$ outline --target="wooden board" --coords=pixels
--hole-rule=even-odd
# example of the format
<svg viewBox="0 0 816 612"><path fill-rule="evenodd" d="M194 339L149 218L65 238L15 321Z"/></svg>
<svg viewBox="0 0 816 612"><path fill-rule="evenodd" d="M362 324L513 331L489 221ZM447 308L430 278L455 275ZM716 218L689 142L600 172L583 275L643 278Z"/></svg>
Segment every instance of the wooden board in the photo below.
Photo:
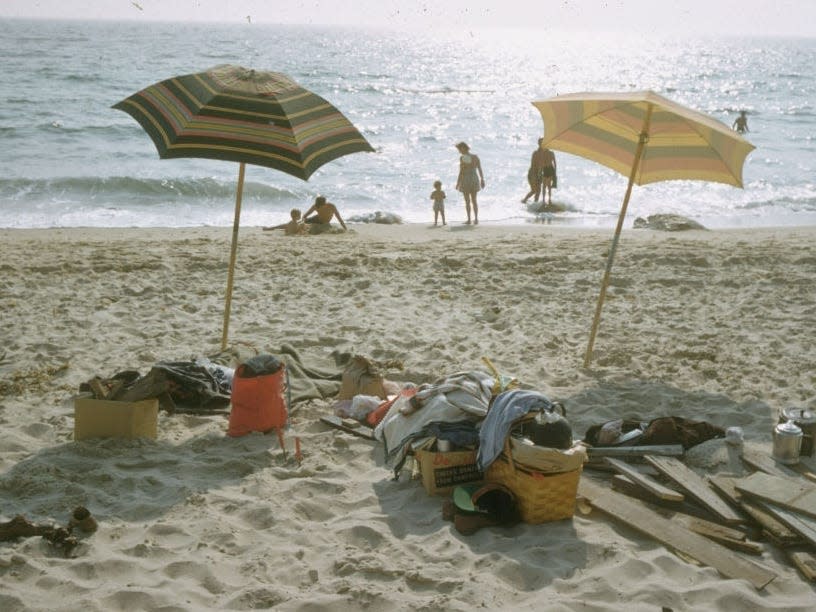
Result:
<svg viewBox="0 0 816 612"><path fill-rule="evenodd" d="M617 447L587 447L588 456L591 460L603 457L642 457L646 455L665 456L683 456L683 449L682 445L656 445L654 446L639 446Z"/></svg>
<svg viewBox="0 0 816 612"><path fill-rule="evenodd" d="M626 476L632 481L645 489L657 497L664 500L679 502L684 500L683 494L678 492L663 485L652 478L639 472L624 462L610 457L606 457L605 461L618 472Z"/></svg>
<svg viewBox="0 0 816 612"><path fill-rule="evenodd" d="M762 501L758 504L770 514L799 535L811 545L816 547L816 519L788 510L784 508L768 502Z"/></svg>
<svg viewBox="0 0 816 612"><path fill-rule="evenodd" d="M730 502L738 506L763 529L774 542L781 547L788 546L802 542L799 536L765 510L759 507L757 502L744 498L734 485L735 478L723 476L715 476L708 479L715 489Z"/></svg>
<svg viewBox="0 0 816 612"><path fill-rule="evenodd" d="M783 464L777 462L774 458L767 454L751 449L744 449L742 455L742 459L744 463L757 470L770 474L783 477L791 477L796 476L796 473Z"/></svg>
<svg viewBox="0 0 816 612"><path fill-rule="evenodd" d="M350 419L342 419L338 416L330 415L319 418L321 422L334 428L351 434L360 437L370 440L377 440L374 436L371 428L358 423Z"/></svg>
<svg viewBox="0 0 816 612"><path fill-rule="evenodd" d="M788 552L789 557L805 578L811 581L816 581L816 557L812 553L798 551L800 552Z"/></svg>
<svg viewBox="0 0 816 612"><path fill-rule="evenodd" d="M707 508L724 522L730 524L742 523L746 519L726 503L711 489L703 478L680 461L671 457L653 457L649 456L646 460L680 486L688 495Z"/></svg>
<svg viewBox="0 0 816 612"><path fill-rule="evenodd" d="M755 555L761 555L763 551L762 545L756 542L749 541L743 532L701 519L688 517L676 516L672 520L681 520L686 527L698 534L708 538L731 549Z"/></svg>
<svg viewBox="0 0 816 612"><path fill-rule="evenodd" d="M690 530L715 541L729 548L752 554L761 554L763 550L761 545L747 540L747 536L744 532L710 521L711 515L707 510L686 502L673 502L658 498L621 474L616 474L611 480L613 489L642 501L645 506L652 509L665 518L679 522Z"/></svg>
<svg viewBox="0 0 816 612"><path fill-rule="evenodd" d="M652 537L673 550L714 568L728 578L745 579L757 589L762 589L775 578L776 574L763 566L738 556L726 548L693 532L674 521L665 518L623 495L600 486L585 478L579 482L578 495L585 498L592 506L638 531Z"/></svg>
<svg viewBox="0 0 816 612"><path fill-rule="evenodd" d="M613 489L633 498L638 499L656 509L657 508L707 520L714 519L710 511L686 500L682 502L675 502L661 499L656 497L623 475L617 474L610 479Z"/></svg>
<svg viewBox="0 0 816 612"><path fill-rule="evenodd" d="M812 484L807 481L797 478L788 478L770 475L761 472L757 472L746 478L738 479L735 483L737 490L752 497L758 498L788 509L816 518L816 484Z"/></svg>
<svg viewBox="0 0 816 612"><path fill-rule="evenodd" d="M800 456L799 463L789 466L791 469L812 482L816 483L816 465L814 465L813 458L805 456Z"/></svg>
<svg viewBox="0 0 816 612"><path fill-rule="evenodd" d="M659 471L654 468L650 465L640 462L643 459L636 457L628 459L630 467L643 474L654 477L658 477L661 475ZM598 458L594 460L588 460L584 465L585 470L589 469L609 473L617 473L610 465L606 463L605 458Z"/></svg>

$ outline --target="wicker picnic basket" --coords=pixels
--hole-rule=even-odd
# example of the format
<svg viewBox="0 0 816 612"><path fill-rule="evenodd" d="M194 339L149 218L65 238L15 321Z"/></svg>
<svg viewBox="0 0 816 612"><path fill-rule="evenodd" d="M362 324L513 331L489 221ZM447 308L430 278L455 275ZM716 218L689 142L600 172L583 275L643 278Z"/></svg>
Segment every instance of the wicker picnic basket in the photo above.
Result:
<svg viewBox="0 0 816 612"><path fill-rule="evenodd" d="M575 447L569 450L578 452L564 452L564 465L572 469L559 472L542 472L528 465L519 462L513 451L513 446L508 438L500 456L490 465L485 473L485 481L499 483L510 489L516 497L522 521L533 524L572 518L575 509L577 490L585 456L585 452ZM554 449L546 449L548 453L560 452ZM576 455L583 458L576 462Z"/></svg>

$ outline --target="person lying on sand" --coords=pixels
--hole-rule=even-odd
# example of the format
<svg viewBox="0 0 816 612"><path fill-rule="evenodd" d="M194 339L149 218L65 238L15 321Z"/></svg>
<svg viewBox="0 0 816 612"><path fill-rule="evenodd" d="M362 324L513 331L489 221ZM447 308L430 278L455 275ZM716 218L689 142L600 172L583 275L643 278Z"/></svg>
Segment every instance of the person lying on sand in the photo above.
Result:
<svg viewBox="0 0 816 612"><path fill-rule="evenodd" d="M335 205L327 201L323 195L316 197L314 205L307 210L304 216L304 222L311 225L309 232L313 234L322 232L328 229L333 218L336 218L343 230L348 230ZM310 216L313 212L315 214Z"/></svg>
<svg viewBox="0 0 816 612"><path fill-rule="evenodd" d="M301 219L301 211L294 207L290 212L290 221L286 223L274 226L262 227L264 231L283 229L285 235L299 235L308 233L308 229Z"/></svg>

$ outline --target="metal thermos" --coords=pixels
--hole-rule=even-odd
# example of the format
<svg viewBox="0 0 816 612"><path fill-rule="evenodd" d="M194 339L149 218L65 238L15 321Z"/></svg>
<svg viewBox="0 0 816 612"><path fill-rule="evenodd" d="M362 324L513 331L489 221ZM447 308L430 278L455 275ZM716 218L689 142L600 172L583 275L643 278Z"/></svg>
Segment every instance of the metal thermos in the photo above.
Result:
<svg viewBox="0 0 816 612"><path fill-rule="evenodd" d="M773 435L773 457L778 461L784 464L795 464L799 462L799 457L803 435L802 429L791 421L786 421L775 427Z"/></svg>
<svg viewBox="0 0 816 612"><path fill-rule="evenodd" d="M803 437L800 452L800 456L812 456L814 453L814 439L816 439L816 412L808 409L790 407L783 410L780 416L779 422L789 421L793 422L802 429Z"/></svg>

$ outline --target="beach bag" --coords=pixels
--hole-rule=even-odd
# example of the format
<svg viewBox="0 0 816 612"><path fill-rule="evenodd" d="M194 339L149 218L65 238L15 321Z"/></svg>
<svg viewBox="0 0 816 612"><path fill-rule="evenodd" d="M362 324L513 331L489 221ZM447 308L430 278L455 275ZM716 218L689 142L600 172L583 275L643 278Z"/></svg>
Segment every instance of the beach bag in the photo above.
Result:
<svg viewBox="0 0 816 612"><path fill-rule="evenodd" d="M228 433L232 437L242 436L254 431L267 433L272 430L281 430L286 424L288 413L285 397L286 385L285 364L281 363L279 369L272 373L256 375L245 363L236 369L233 383Z"/></svg>
<svg viewBox="0 0 816 612"><path fill-rule="evenodd" d="M388 398L384 384L386 380L377 367L364 356L356 355L351 360L342 374L340 390L337 395L338 400L351 400L357 395L365 395L374 396L384 399Z"/></svg>

